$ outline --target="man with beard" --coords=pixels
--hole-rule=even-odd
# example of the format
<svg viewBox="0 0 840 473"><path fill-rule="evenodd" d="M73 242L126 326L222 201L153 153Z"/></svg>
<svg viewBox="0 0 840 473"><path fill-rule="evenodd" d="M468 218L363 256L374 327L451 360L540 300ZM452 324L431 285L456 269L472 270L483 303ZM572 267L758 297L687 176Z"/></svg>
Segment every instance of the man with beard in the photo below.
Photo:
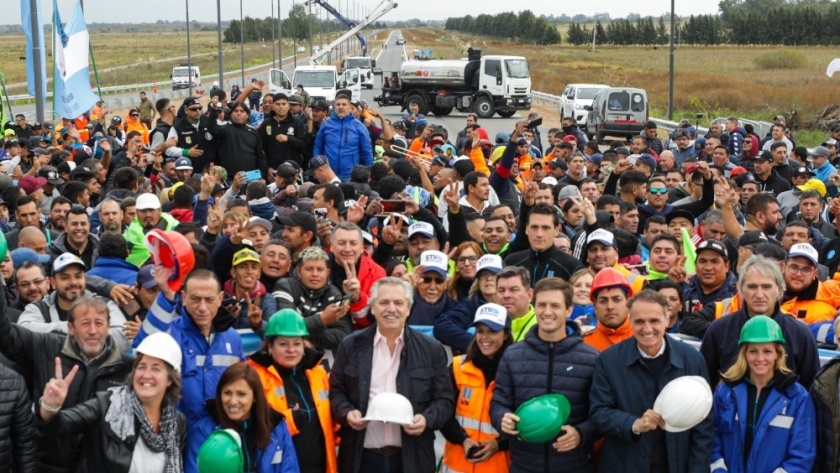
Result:
<svg viewBox="0 0 840 473"><path fill-rule="evenodd" d="M722 178L720 192L716 194L716 207L721 210L729 242L733 246L727 251L734 251L737 240L744 232L756 230L763 232L768 237L773 237L778 233L782 216L779 204L773 195L759 193L750 198L746 206L746 224L742 227L737 218L731 205L731 195L728 184Z"/></svg>
<svg viewBox="0 0 840 473"><path fill-rule="evenodd" d="M39 333L9 321L6 299L0 290L0 353L19 364L28 377L33 388L30 392L31 402L37 402L43 394L43 386L54 377L57 369L66 374L76 367L78 371L62 408L67 409L95 397L96 393L124 384L134 359L121 351L113 336L112 318L105 298L81 296L69 307L63 333ZM73 458L82 437L69 438L51 435L37 436L38 471L49 473L67 473L72 471ZM56 358L60 364L56 368ZM34 306L43 302L29 304Z"/></svg>
<svg viewBox="0 0 840 473"><path fill-rule="evenodd" d="M783 271L786 289L782 299L782 310L809 325L825 322L833 322L835 313L840 305L840 283L834 280L820 281L818 277L818 260L819 256L815 248L807 243L799 243L791 246Z"/></svg>
<svg viewBox="0 0 840 473"><path fill-rule="evenodd" d="M279 217L284 226L282 233L282 237L289 249L292 262L296 262L301 252L305 249L315 244L317 229L317 223L314 215L308 212L298 211L287 217L283 216Z"/></svg>
<svg viewBox="0 0 840 473"><path fill-rule="evenodd" d="M65 253L56 258L52 266L52 284L54 291L41 300L33 302L26 307L18 320L18 324L34 332L47 333L51 332L66 333L70 330L68 320L69 310L75 300L84 295L92 297L95 295L85 289L86 283L85 266L81 259L71 253ZM105 299L110 321L110 336L123 353L130 348L122 330L125 319L118 306L109 299Z"/></svg>
<svg viewBox="0 0 840 473"><path fill-rule="evenodd" d="M127 227L123 222L123 214L120 205L120 203L112 199L105 199L99 206L99 216L101 225L95 229L92 233L99 236L106 231L110 231L123 234Z"/></svg>
<svg viewBox="0 0 840 473"><path fill-rule="evenodd" d="M19 308L22 309L32 302L39 301L46 297L50 289L50 283L49 279L46 275L43 264L39 261L28 260L19 265L15 272L15 278L16 288L19 295ZM42 257L46 259L46 255Z"/></svg>
<svg viewBox="0 0 840 473"><path fill-rule="evenodd" d="M164 230L172 230L180 223L169 214L161 212L161 205L159 199L153 194L141 194L136 201L136 208L137 216L131 223L125 233L126 240L129 247L129 254L127 261L140 268L151 256L144 243L145 234L153 228Z"/></svg>
<svg viewBox="0 0 840 473"><path fill-rule="evenodd" d="M66 217L72 206L70 201L66 197L60 196L53 199L49 212L49 218L46 227L51 231L58 233L62 233L65 231Z"/></svg>
<svg viewBox="0 0 840 473"><path fill-rule="evenodd" d="M775 196L791 189L791 183L783 179L775 169L775 159L771 151L767 150L759 153L755 158L753 177L755 181L759 184L759 189L761 193Z"/></svg>
<svg viewBox="0 0 840 473"><path fill-rule="evenodd" d="M88 215L85 208L73 207L67 215L66 225L67 231L59 236L50 247L50 251L56 258L62 254L66 253L70 253L80 258L86 266L91 268L95 265L99 252L99 238L90 234L90 224Z"/></svg>
<svg viewBox="0 0 840 473"><path fill-rule="evenodd" d="M231 125L216 128L221 141L218 147L218 164L227 170L229 177L239 172L246 172L254 170L259 170L264 179L267 175L267 164L260 137L257 130L247 125L250 112L245 104L241 102L236 102L231 109L230 115ZM215 121L218 115L219 110L211 108L209 114L211 121ZM204 165L195 165L196 169L203 170Z"/></svg>
<svg viewBox="0 0 840 473"><path fill-rule="evenodd" d="M19 240L22 229L29 227L33 227L39 229L43 232L50 232L50 239L51 241L58 237L58 233L52 231L48 229L40 223L40 219L41 211L33 196L28 195L19 198L17 202L17 207L15 211L15 219L18 227L4 234L9 248L15 248L19 247Z"/></svg>

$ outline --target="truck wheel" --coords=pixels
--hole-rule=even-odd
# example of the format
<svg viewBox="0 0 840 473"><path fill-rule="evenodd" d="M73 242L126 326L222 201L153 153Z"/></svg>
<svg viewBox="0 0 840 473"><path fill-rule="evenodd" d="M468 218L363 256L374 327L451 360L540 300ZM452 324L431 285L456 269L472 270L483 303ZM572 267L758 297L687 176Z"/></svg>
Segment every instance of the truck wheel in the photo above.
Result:
<svg viewBox="0 0 840 473"><path fill-rule="evenodd" d="M453 109L453 107L441 107L435 106L430 109L430 110L435 116L439 116L440 117L446 116L452 113Z"/></svg>
<svg viewBox="0 0 840 473"><path fill-rule="evenodd" d="M495 109L492 101L489 97L485 96L481 96L475 100L474 106L475 112L478 117L484 119L491 118L495 113Z"/></svg>
<svg viewBox="0 0 840 473"><path fill-rule="evenodd" d="M598 145L602 145L603 144L605 139L605 135L602 133L599 132L595 134L595 140Z"/></svg>
<svg viewBox="0 0 840 473"><path fill-rule="evenodd" d="M417 104L419 110L419 114L426 115L430 112L425 99L419 94L414 94L409 96L405 103L406 107L406 110L410 110L412 104Z"/></svg>
<svg viewBox="0 0 840 473"><path fill-rule="evenodd" d="M509 118L511 117L516 113L515 110L510 110L512 111L497 111L498 115L504 118Z"/></svg>

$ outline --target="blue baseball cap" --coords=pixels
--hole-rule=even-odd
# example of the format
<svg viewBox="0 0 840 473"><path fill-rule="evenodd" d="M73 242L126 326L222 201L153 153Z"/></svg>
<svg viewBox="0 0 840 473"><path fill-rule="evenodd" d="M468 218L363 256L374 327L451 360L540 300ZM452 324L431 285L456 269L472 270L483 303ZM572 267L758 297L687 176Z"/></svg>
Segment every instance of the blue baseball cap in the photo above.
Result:
<svg viewBox="0 0 840 473"><path fill-rule="evenodd" d="M584 155L586 160L591 162L597 166L601 166L603 155L600 153L596 153L592 155Z"/></svg>
<svg viewBox="0 0 840 473"><path fill-rule="evenodd" d="M495 332L499 332L507 328L511 328L511 320L508 316L507 310L501 305L493 303L486 303L478 308L476 311L474 321L471 326L474 326L479 323L482 323Z"/></svg>
<svg viewBox="0 0 840 473"><path fill-rule="evenodd" d="M22 247L12 250L11 255L14 269L18 268L26 262L33 262L41 264L47 264L50 260L50 255L45 254L41 255L29 248Z"/></svg>

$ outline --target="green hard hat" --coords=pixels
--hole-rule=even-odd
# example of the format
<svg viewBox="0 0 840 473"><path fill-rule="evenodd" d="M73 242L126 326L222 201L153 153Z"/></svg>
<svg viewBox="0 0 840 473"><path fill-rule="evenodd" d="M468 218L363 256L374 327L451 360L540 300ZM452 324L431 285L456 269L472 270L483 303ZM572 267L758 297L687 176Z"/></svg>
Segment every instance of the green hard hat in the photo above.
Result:
<svg viewBox="0 0 840 473"><path fill-rule="evenodd" d="M785 340L782 330L778 323L768 316L762 315L756 315L746 322L742 328L739 341L739 345L746 343L767 343L776 342L784 344Z"/></svg>
<svg viewBox="0 0 840 473"><path fill-rule="evenodd" d="M565 396L558 394L546 394L532 399L520 405L514 414L521 419L517 424L516 428L519 432L519 437L526 442L535 443L544 443L552 441L557 438L561 428L567 421L571 410L570 403Z"/></svg>
<svg viewBox="0 0 840 473"><path fill-rule="evenodd" d="M0 234L0 262L4 262L8 254L8 244L4 234L3 235L1 231Z"/></svg>
<svg viewBox="0 0 840 473"><path fill-rule="evenodd" d="M244 455L241 446L241 441L239 435L234 431L230 429L218 429L210 433L210 434L200 448L197 457L197 465L200 473L241 473L244 468Z"/></svg>
<svg viewBox="0 0 840 473"><path fill-rule="evenodd" d="M295 309L282 309L274 314L268 321L264 335L266 338L279 336L292 337L305 337L310 335L308 331L303 317Z"/></svg>

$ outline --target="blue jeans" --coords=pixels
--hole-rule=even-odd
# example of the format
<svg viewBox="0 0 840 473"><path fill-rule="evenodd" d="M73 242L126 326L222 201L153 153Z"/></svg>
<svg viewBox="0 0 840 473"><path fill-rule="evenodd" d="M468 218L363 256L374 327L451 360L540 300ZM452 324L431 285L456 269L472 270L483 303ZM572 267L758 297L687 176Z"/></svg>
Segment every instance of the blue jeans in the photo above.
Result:
<svg viewBox="0 0 840 473"><path fill-rule="evenodd" d="M390 473L403 473L402 453L390 456L386 456L364 448L360 471L365 472Z"/></svg>

